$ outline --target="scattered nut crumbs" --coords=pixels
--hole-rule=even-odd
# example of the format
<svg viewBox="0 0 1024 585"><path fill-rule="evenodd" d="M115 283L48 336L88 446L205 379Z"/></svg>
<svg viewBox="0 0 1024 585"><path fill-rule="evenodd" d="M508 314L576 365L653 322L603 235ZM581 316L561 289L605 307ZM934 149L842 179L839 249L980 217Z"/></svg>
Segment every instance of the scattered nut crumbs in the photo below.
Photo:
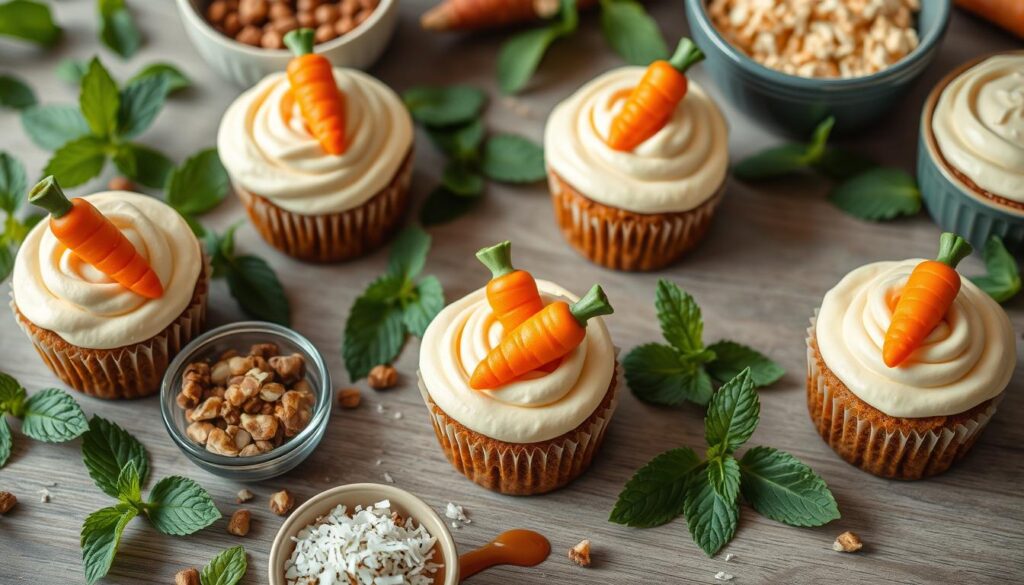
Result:
<svg viewBox="0 0 1024 585"><path fill-rule="evenodd" d="M0 514L7 514L17 503L17 498L13 493L5 491L0 491Z"/></svg>
<svg viewBox="0 0 1024 585"><path fill-rule="evenodd" d="M391 484L395 483L395 481L393 477L390 473L386 472L383 475L384 480L388 483Z"/></svg>
<svg viewBox="0 0 1024 585"><path fill-rule="evenodd" d="M735 577L731 574L727 573L723 571L720 571L714 575L714 579L721 581L730 581Z"/></svg>
<svg viewBox="0 0 1024 585"><path fill-rule="evenodd" d="M175 576L175 585L199 585L201 584L199 571L193 567L179 571Z"/></svg>
<svg viewBox="0 0 1024 585"><path fill-rule="evenodd" d="M339 406L344 409L354 409L358 407L361 401L361 392L355 388L344 388L337 391L337 401Z"/></svg>
<svg viewBox="0 0 1024 585"><path fill-rule="evenodd" d="M394 419L399 420L403 418L403 416L402 412L395 412L393 416Z"/></svg>
<svg viewBox="0 0 1024 585"><path fill-rule="evenodd" d="M727 562L732 561L732 560L737 557L735 555L731 553L727 553L724 558L724 561Z"/></svg>
<svg viewBox="0 0 1024 585"><path fill-rule="evenodd" d="M591 541L588 539L584 539L569 550L568 557L572 562L582 567L589 567L591 564Z"/></svg>
<svg viewBox="0 0 1024 585"><path fill-rule="evenodd" d="M850 531L846 531L838 535L832 546L834 551L850 553L860 551L863 547L863 543L857 534Z"/></svg>
<svg viewBox="0 0 1024 585"><path fill-rule="evenodd" d="M233 535L243 537L247 535L250 529L251 517L251 512L247 509L243 508L235 511L230 518L227 528L228 532Z"/></svg>
<svg viewBox="0 0 1024 585"><path fill-rule="evenodd" d="M384 403L379 403L376 405L376 409L377 413L382 414L385 412L385 408L383 404Z"/></svg>
<svg viewBox="0 0 1024 585"><path fill-rule="evenodd" d="M398 374L396 369L390 365L378 365L371 369L368 375L368 385L375 390L380 390L389 389L395 386L398 380Z"/></svg>
<svg viewBox="0 0 1024 585"><path fill-rule="evenodd" d="M247 489L242 489L237 493L236 502L240 504L245 503L253 499L254 495Z"/></svg>
<svg viewBox="0 0 1024 585"><path fill-rule="evenodd" d="M52 495L48 489L42 488L35 493L40 494L40 503L48 503L51 501Z"/></svg>
<svg viewBox="0 0 1024 585"><path fill-rule="evenodd" d="M470 524L472 521L466 514L463 507L450 502L448 502L446 506L445 515L448 519L454 520L453 524L460 522L464 524Z"/></svg>
<svg viewBox="0 0 1024 585"><path fill-rule="evenodd" d="M269 506L270 510L274 513L281 516L287 515L295 505L295 498L286 490L282 490L273 494L270 499Z"/></svg>

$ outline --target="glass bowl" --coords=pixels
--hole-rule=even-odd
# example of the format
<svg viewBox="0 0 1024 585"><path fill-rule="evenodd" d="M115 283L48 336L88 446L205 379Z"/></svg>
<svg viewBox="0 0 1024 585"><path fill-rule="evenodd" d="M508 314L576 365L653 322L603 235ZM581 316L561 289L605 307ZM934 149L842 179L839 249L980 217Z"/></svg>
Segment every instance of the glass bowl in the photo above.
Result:
<svg viewBox="0 0 1024 585"><path fill-rule="evenodd" d="M319 351L308 339L291 329L267 322L248 321L234 323L216 328L198 337L186 346L174 359L163 377L160 400L161 414L171 439L194 464L216 475L239 481L260 481L281 475L291 470L308 457L321 441L329 420L333 401L332 396L330 374ZM306 379L317 398L311 418L307 426L295 436L269 452L249 457L233 457L212 453L188 438L185 433L186 424L185 411L177 406L176 397L180 390L182 375L188 363L201 360L215 361L220 354L230 349L243 352L256 343L276 343L282 355L296 353L303 356L306 362Z"/></svg>

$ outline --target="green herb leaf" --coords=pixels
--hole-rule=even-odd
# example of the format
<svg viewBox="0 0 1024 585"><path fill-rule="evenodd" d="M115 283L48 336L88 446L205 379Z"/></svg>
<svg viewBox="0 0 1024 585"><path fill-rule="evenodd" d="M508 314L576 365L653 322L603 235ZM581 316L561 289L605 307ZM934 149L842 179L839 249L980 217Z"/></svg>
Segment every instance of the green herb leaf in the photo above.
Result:
<svg viewBox="0 0 1024 585"><path fill-rule="evenodd" d="M448 161L444 169L442 177L442 185L454 194L465 197L475 197L481 195L484 190L484 180L483 176L467 164L456 159Z"/></svg>
<svg viewBox="0 0 1024 585"><path fill-rule="evenodd" d="M222 516L209 494L197 483L189 478L178 476L172 476L163 479L156 484L150 494L146 512L155 529L165 534L182 536L194 533L210 525Z"/></svg>
<svg viewBox="0 0 1024 585"><path fill-rule="evenodd" d="M684 507L688 528L694 541L708 556L712 556L734 537L738 522L739 508L737 501L725 499L715 490L710 481L709 474L702 471L691 473L686 486L686 499Z"/></svg>
<svg viewBox="0 0 1024 585"><path fill-rule="evenodd" d="M284 289L277 276L265 260L256 256L244 255L234 257L230 263L231 268L226 275L230 293L238 302L243 311L252 317L288 326L290 322L290 305Z"/></svg>
<svg viewBox="0 0 1024 585"><path fill-rule="evenodd" d="M119 145L117 154L114 159L120 171L129 178L147 187L158 189L162 188L167 184L167 180L174 168L174 163L161 152L137 143L123 143Z"/></svg>
<svg viewBox="0 0 1024 585"><path fill-rule="evenodd" d="M396 238L391 248L389 256L388 274L401 277L405 279L412 279L419 275L424 267L431 244L431 237L419 227L413 226L402 231Z"/></svg>
<svg viewBox="0 0 1024 585"><path fill-rule="evenodd" d="M79 102L81 112L93 133L96 137L107 138L113 136L117 129L118 113L120 105L120 99L117 84L97 58L93 58L90 62L88 71L82 81Z"/></svg>
<svg viewBox="0 0 1024 585"><path fill-rule="evenodd" d="M705 418L705 437L709 447L718 448L719 452L731 453L747 441L756 429L759 420L760 404L749 368L745 370L722 386L712 397Z"/></svg>
<svg viewBox="0 0 1024 585"><path fill-rule="evenodd" d="M346 322L342 352L349 376L352 382L365 377L374 366L393 362L401 350L406 338L406 330L403 311L397 303L370 298L365 294L356 299ZM394 279L394 276L385 276L381 279Z"/></svg>
<svg viewBox="0 0 1024 585"><path fill-rule="evenodd" d="M91 131L88 124L77 107L69 105L41 105L30 107L21 112L21 118L22 126L26 133L35 144L44 150L53 151L58 149L65 144L76 139L90 135Z"/></svg>
<svg viewBox="0 0 1024 585"><path fill-rule="evenodd" d="M100 19L100 40L109 48L125 59L132 57L141 45L141 36L127 7L124 0L98 0L98 8Z"/></svg>
<svg viewBox="0 0 1024 585"><path fill-rule="evenodd" d="M498 56L497 69L499 85L502 92L508 94L515 93L522 89L533 75L551 44L558 39L572 34L578 28L578 14L575 0L561 0L559 21L551 25L517 34L502 45Z"/></svg>
<svg viewBox="0 0 1024 585"><path fill-rule="evenodd" d="M127 504L134 505L141 503L141 479L137 468L133 461L128 461L119 474L116 486L119 500Z"/></svg>
<svg viewBox="0 0 1024 585"><path fill-rule="evenodd" d="M442 87L415 87L405 91L402 95L405 104L414 119L423 124L430 126L445 126L466 123L477 117L486 99L483 91L469 85L454 85Z"/></svg>
<svg viewBox="0 0 1024 585"><path fill-rule="evenodd" d="M0 372L0 414L8 412L20 417L23 411L23 405L27 397L26 391L16 379L4 372Z"/></svg>
<svg viewBox="0 0 1024 585"><path fill-rule="evenodd" d="M63 390L50 388L41 391L29 397L25 403L25 410L22 425L22 432L33 439L45 442L62 442L76 438L88 430L88 424L85 415L75 400Z"/></svg>
<svg viewBox="0 0 1024 585"><path fill-rule="evenodd" d="M519 136L508 134L498 134L488 139L484 145L481 167L485 175L492 180L510 183L525 183L538 181L544 179L546 175L543 148L529 140Z"/></svg>
<svg viewBox="0 0 1024 585"><path fill-rule="evenodd" d="M747 158L733 166L732 172L735 177L744 181L755 181L784 176L807 168L806 147L797 143L768 149Z"/></svg>
<svg viewBox="0 0 1024 585"><path fill-rule="evenodd" d="M13 270L14 256L11 245L4 243L0 243L0 283L3 283Z"/></svg>
<svg viewBox="0 0 1024 585"><path fill-rule="evenodd" d="M55 73L58 78L72 85L79 85L87 72L89 64L88 61L77 59L68 58L63 60L56 66Z"/></svg>
<svg viewBox="0 0 1024 585"><path fill-rule="evenodd" d="M157 62L146 66L128 81L129 86L133 84L152 77L163 77L166 81L166 91L168 95L187 88L191 86L191 80L176 67L169 63Z"/></svg>
<svg viewBox="0 0 1024 585"><path fill-rule="evenodd" d="M650 343L634 348L623 360L628 386L637 397L647 402L675 406L687 401L703 405L711 399L713 388L711 379L702 366L699 361L685 359L676 349L662 344Z"/></svg>
<svg viewBox="0 0 1024 585"><path fill-rule="evenodd" d="M27 181L25 169L19 160L6 152L0 152L0 209L11 215L21 207L26 196L27 188Z"/></svg>
<svg viewBox="0 0 1024 585"><path fill-rule="evenodd" d="M811 141L806 150L805 160L809 164L815 164L819 162L825 153L828 139L831 132L835 124L835 120L834 116L829 116L817 126L812 135Z"/></svg>
<svg viewBox="0 0 1024 585"><path fill-rule="evenodd" d="M55 152L44 169L44 175L54 175L65 188L77 186L97 176L102 172L107 156L107 144L104 140L91 136L86 136L67 143Z"/></svg>
<svg viewBox="0 0 1024 585"><path fill-rule="evenodd" d="M483 139L485 133L483 124L478 117L468 122L456 126L436 127L428 126L426 130L429 137L441 151L452 158L462 161L471 161L477 157L477 151Z"/></svg>
<svg viewBox="0 0 1024 585"><path fill-rule="evenodd" d="M993 234L985 244L983 251L983 256L987 272L985 276L971 278L975 284L999 303L1006 302L1019 293L1022 287L1022 280L1017 262L1004 245L1000 237Z"/></svg>
<svg viewBox="0 0 1024 585"><path fill-rule="evenodd" d="M152 76L145 79L129 84L120 91L119 98L120 105L117 118L117 132L120 137L126 139L134 138L150 127L163 106L167 92L168 79L162 76Z"/></svg>
<svg viewBox="0 0 1024 585"><path fill-rule="evenodd" d="M642 528L658 526L666 523L683 513L685 502L685 489L690 473L701 467L701 461L695 452L688 448L678 448L660 454L635 473L621 492L609 518L611 522Z"/></svg>
<svg viewBox="0 0 1024 585"><path fill-rule="evenodd" d="M125 528L129 522L137 516L138 511L132 506L121 503L117 505L101 509L89 515L83 524L80 540L86 582L91 585L108 573L112 564Z"/></svg>
<svg viewBox="0 0 1024 585"><path fill-rule="evenodd" d="M921 208L921 194L913 178L901 170L890 168L876 168L858 175L837 186L829 195L829 200L835 205L849 214L864 220L873 221L889 220L896 217L917 214Z"/></svg>
<svg viewBox="0 0 1024 585"><path fill-rule="evenodd" d="M0 74L0 106L21 110L34 105L37 103L36 97L32 89L21 79L11 75Z"/></svg>
<svg viewBox="0 0 1024 585"><path fill-rule="evenodd" d="M166 186L166 197L169 204L184 215L200 215L216 207L226 198L230 185L229 177L221 162L216 148L209 148L198 153L187 159L183 165L169 176Z"/></svg>
<svg viewBox="0 0 1024 585"><path fill-rule="evenodd" d="M613 49L630 65L645 66L655 60L667 58L669 53L666 43L654 19L649 15L641 4L633 0L601 0L601 25L604 36Z"/></svg>
<svg viewBox="0 0 1024 585"><path fill-rule="evenodd" d="M664 338L684 355L692 355L700 352L704 349L703 338L703 325L701 311L694 299L677 285L666 280L660 278L657 284L655 305Z"/></svg>
<svg viewBox="0 0 1024 585"><path fill-rule="evenodd" d="M817 170L835 181L844 181L878 166L873 160L848 150L829 146L825 151L822 156L814 165Z"/></svg>
<svg viewBox="0 0 1024 585"><path fill-rule="evenodd" d="M440 185L430 193L422 205L419 216L420 222L427 227L447 223L471 211L481 202L482 198L478 197L466 197L458 195Z"/></svg>
<svg viewBox="0 0 1024 585"><path fill-rule="evenodd" d="M725 501L736 501L740 487L740 470L739 465L735 458L730 455L721 455L709 458L706 468L708 480L715 492Z"/></svg>
<svg viewBox="0 0 1024 585"><path fill-rule="evenodd" d="M4 416L0 416L0 468L6 465L11 453L13 445L12 434Z"/></svg>
<svg viewBox="0 0 1024 585"><path fill-rule="evenodd" d="M836 502L824 481L807 466L788 453L768 447L755 447L747 452L740 462L742 477L741 491L744 497L759 513L771 519L794 526L819 526L841 517Z"/></svg>
<svg viewBox="0 0 1024 585"><path fill-rule="evenodd" d="M444 307L445 302L443 288L439 280L432 274L421 279L414 289L412 299L403 302L403 320L409 332L418 337L422 337L428 325Z"/></svg>
<svg viewBox="0 0 1024 585"><path fill-rule="evenodd" d="M247 563L246 554L242 546L236 546L220 553L209 562L202 570L200 576L201 585L236 585L244 576L247 570Z"/></svg>
<svg viewBox="0 0 1024 585"><path fill-rule="evenodd" d="M84 463L95 484L105 493L113 497L118 498L117 481L121 471L128 462L132 462L138 471L140 478L140 484L144 484L148 476L149 468L148 457L143 446L132 435L115 424L98 416L93 416L89 423L89 430L83 435L82 450Z"/></svg>
<svg viewBox="0 0 1024 585"><path fill-rule="evenodd" d="M785 374L785 370L767 357L752 348L732 341L722 340L708 347L716 356L714 360L706 364L706 368L711 376L720 383L725 383L740 374L745 369L749 369L754 385L758 387L768 386L776 382Z"/></svg>
<svg viewBox="0 0 1024 585"><path fill-rule="evenodd" d="M61 37L61 29L54 23L50 9L47 5L33 0L12 0L0 5L0 35L9 36L26 40L44 46L50 46L56 43Z"/></svg>

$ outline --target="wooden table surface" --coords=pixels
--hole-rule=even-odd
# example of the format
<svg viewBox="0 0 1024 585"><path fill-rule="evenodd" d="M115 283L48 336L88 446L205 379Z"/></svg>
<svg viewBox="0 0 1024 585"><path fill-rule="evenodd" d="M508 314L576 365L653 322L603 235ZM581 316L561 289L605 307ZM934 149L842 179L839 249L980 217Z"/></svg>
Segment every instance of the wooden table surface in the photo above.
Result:
<svg viewBox="0 0 1024 585"><path fill-rule="evenodd" d="M472 579L475 584L617 583L714 583L718 570L735 575L734 583L1010 583L1024 580L1024 424L1024 369L1018 367L1001 410L967 459L943 476L912 483L878 479L843 463L818 437L804 409L805 328L822 295L848 271L870 261L932 255L939 232L926 215L887 224L867 224L845 215L825 202L825 183L811 179L758 187L732 182L707 241L682 264L658 274L619 274L590 265L565 245L554 224L545 187L509 188L491 184L484 204L467 217L430 231L435 241L426 270L440 277L450 301L485 283L472 252L501 238L515 241L517 263L578 291L601 281L618 310L607 322L616 344L625 350L660 337L652 303L656 279L669 278L691 292L702 306L708 341L728 337L765 351L789 371L778 384L761 392L762 421L750 444L766 444L792 452L822 475L835 493L843 518L817 529L790 528L765 519L744 505L737 537L713 560L693 545L682 519L649 531L611 525L606 519L624 482L654 455L676 446L702 447L702 412L698 407L656 408L624 394L604 448L588 473L565 489L542 497L512 498L484 491L450 468L437 444L414 381L418 342L412 339L396 364L402 377L398 388L380 393L364 389L364 405L354 411L335 411L322 444L306 462L286 476L249 486L215 477L193 466L166 437L155 398L122 403L79 398L85 410L114 420L143 440L152 460L152 478L185 473L207 487L226 516L236 509L235 493L244 486L254 491L252 532L245 539L226 534L226 517L197 535L181 538L160 536L142 519L129 525L107 583L170 583L179 568L202 565L223 548L243 543L249 554L248 584L266 583L267 551L281 521L266 508L269 494L286 487L301 501L329 487L352 482L382 482L385 472L441 512L449 500L464 506L473 522L453 534L462 551L481 545L502 530L517 526L539 530L550 538L555 552L537 569L499 568ZM502 34L468 37L432 35L418 30L417 18L429 1L404 1L395 40L373 73L399 91L416 84L474 83L494 96L487 114L489 128L520 132L540 141L546 113L577 86L621 62L605 45L594 14L584 16L579 34L554 48L528 92L513 100L497 97L493 69ZM0 583L82 583L78 537L84 516L111 501L92 484L80 459L80 440L61 445L36 444L15 431L15 451L0 475L0 487L20 497L16 511L0 519ZM123 79L147 62L169 59L188 72L197 86L172 99L143 140L178 159L213 143L221 114L239 91L214 76L188 43L171 0L131 3L147 38L143 50L127 64L101 49L102 58ZM303 265L274 252L247 226L240 231L238 248L268 257L288 289L295 328L313 340L325 355L337 386L348 384L340 352L344 318L355 296L386 266L386 251L333 268ZM1019 41L959 12L933 66L895 113L849 145L913 171L919 111L927 91L943 73L975 55L1019 46ZM53 68L64 57L88 58L98 50L93 2L55 2L56 14L68 34L57 50L42 52L0 43L0 68L26 78L45 102L73 102L77 92L55 78ZM0 367L32 391L59 383L37 357L8 311L0 311ZM48 156L27 140L14 113L0 109L2 148L22 158L32 178L38 175ZM735 160L779 140L738 112L726 108ZM443 161L421 134L412 186L418 204L437 183ZM687 31L681 3L658 0L649 4L669 40ZM214 285L210 305L212 326L241 318L222 281ZM845 556L829 549L835 536L846 529L858 532L866 543L863 553ZM569 564L565 550L585 537L593 540L595 561L589 570ZM219 229L242 217L242 207L233 199L203 220ZM1018 336L1024 329L1024 296L1006 306ZM976 256L962 266L968 274L982 271ZM75 193L102 189L108 174ZM51 492L52 501L41 504L37 489ZM693 77L707 81L699 66Z"/></svg>

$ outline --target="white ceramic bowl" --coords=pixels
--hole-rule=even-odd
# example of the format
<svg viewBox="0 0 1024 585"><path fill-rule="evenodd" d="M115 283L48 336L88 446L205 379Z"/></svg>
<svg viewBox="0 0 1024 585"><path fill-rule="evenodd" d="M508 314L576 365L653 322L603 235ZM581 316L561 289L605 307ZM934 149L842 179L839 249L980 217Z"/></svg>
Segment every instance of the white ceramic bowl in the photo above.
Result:
<svg viewBox="0 0 1024 585"><path fill-rule="evenodd" d="M206 20L202 13L202 8L209 0L176 0L187 35L202 58L223 78L242 87L250 87L270 73L284 71L292 53L285 49L264 49L240 43L214 29ZM397 0L381 0L378 6L365 21L348 33L325 43L316 45L316 52L325 56L336 66L365 69L371 66L383 53L391 39L397 22Z"/></svg>

